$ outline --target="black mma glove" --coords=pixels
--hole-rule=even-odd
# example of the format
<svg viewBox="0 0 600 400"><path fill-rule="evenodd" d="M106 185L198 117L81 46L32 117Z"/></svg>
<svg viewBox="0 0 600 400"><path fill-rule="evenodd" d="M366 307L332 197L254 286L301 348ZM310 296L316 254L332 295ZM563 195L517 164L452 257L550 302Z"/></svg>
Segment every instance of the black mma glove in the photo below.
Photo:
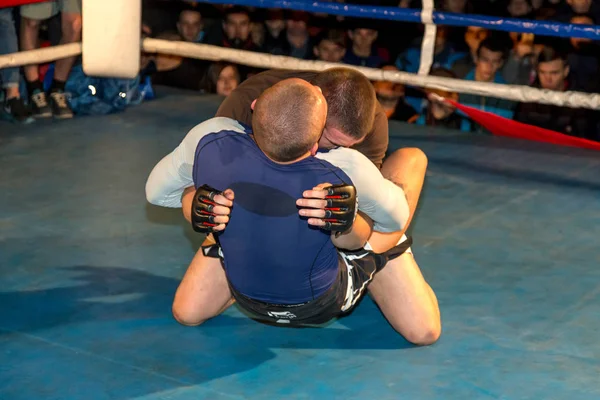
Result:
<svg viewBox="0 0 600 400"><path fill-rule="evenodd" d="M327 202L325 209L325 216L323 219L327 224L321 228L340 234L348 230L352 227L354 221L357 213L357 198L355 186L351 185L338 184L325 188L328 192L325 198Z"/></svg>
<svg viewBox="0 0 600 400"><path fill-rule="evenodd" d="M196 191L193 199L191 217L193 230L200 233L211 233L215 232L213 228L220 225L213 220L217 216L213 212L214 207L218 204L214 202L214 197L222 192L207 185L201 185Z"/></svg>

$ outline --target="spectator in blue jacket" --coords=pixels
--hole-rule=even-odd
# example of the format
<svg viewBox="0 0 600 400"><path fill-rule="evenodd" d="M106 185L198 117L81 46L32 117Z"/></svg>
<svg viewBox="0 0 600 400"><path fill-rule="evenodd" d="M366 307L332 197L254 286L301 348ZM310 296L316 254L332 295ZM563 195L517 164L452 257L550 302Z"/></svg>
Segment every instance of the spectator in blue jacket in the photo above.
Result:
<svg viewBox="0 0 600 400"><path fill-rule="evenodd" d="M501 70L507 57L508 49L505 41L495 37L490 36L481 43L478 49L475 60L475 68L470 71L464 79L467 80L480 82L506 84L506 82L502 76ZM499 115L506 118L513 119L514 111L516 105L513 101L486 96L467 94L461 94L459 100L462 104ZM485 133L484 128L465 117L461 124L461 130L473 132Z"/></svg>
<svg viewBox="0 0 600 400"><path fill-rule="evenodd" d="M432 69L439 68L450 69L455 62L465 57L467 53L455 51L454 47L448 40L449 28L445 26L438 26L436 33ZM420 41L418 45L411 47L397 57L395 65L400 71L404 71L412 73L417 73L419 69L422 51Z"/></svg>

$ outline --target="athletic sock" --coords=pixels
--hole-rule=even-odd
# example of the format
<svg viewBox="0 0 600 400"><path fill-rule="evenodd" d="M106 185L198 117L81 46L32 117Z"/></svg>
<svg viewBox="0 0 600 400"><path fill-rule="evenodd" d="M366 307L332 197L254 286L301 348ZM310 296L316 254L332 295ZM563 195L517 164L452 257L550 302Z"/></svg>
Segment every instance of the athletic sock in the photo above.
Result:
<svg viewBox="0 0 600 400"><path fill-rule="evenodd" d="M43 87L42 82L38 81L40 80L37 80L33 81L26 81L27 90L30 97L32 95L37 91L43 91Z"/></svg>
<svg viewBox="0 0 600 400"><path fill-rule="evenodd" d="M64 92L66 82L64 81L56 80L58 79L54 78L50 90L51 93L56 92Z"/></svg>

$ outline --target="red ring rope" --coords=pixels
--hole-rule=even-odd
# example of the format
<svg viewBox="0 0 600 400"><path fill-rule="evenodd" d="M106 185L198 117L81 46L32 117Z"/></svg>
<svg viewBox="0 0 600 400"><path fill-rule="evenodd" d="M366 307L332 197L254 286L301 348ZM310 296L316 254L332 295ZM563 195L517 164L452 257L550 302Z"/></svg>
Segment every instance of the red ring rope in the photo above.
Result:
<svg viewBox="0 0 600 400"><path fill-rule="evenodd" d="M4 8L13 7L29 4L45 2L49 0L0 0L0 8Z"/></svg>

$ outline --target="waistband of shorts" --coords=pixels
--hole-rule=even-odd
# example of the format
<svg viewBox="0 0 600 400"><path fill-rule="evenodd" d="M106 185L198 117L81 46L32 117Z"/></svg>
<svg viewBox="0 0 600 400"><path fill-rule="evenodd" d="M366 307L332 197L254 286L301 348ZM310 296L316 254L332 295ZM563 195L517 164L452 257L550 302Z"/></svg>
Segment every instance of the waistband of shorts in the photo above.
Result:
<svg viewBox="0 0 600 400"><path fill-rule="evenodd" d="M263 301L249 297L240 292L230 283L230 289L235 296L239 296L244 300L259 306L279 308L287 308L289 309L307 306L336 294L340 286L341 285L345 284L346 272L346 265L343 260L342 255L338 253L338 268L336 277L331 285L327 290L317 297L313 299L300 303L290 304L280 304Z"/></svg>

